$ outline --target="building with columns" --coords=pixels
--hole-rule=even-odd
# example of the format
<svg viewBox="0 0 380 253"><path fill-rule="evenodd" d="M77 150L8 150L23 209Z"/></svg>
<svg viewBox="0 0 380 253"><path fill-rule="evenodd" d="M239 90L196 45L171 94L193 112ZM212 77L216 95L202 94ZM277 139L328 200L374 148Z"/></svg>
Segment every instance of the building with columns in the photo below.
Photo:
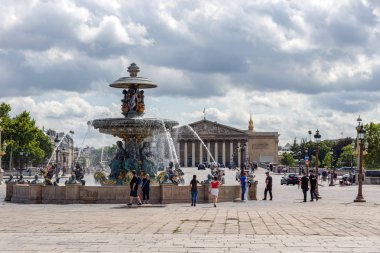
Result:
<svg viewBox="0 0 380 253"><path fill-rule="evenodd" d="M255 162L265 162L278 163L278 138L279 136L277 132L257 132L254 130L252 118L251 116L247 130L242 130L215 122L210 121L205 119L189 124L189 126L183 126L178 129L177 148L179 151L180 163L182 167L192 167L196 166L200 163L210 163L214 161L227 166L231 165L241 166L242 163Z"/></svg>

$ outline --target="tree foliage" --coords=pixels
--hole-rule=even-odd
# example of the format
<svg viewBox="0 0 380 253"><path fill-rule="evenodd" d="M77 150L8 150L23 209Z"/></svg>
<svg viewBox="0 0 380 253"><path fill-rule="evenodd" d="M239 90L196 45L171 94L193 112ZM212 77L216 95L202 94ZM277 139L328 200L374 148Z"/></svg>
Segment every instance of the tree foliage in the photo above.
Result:
<svg viewBox="0 0 380 253"><path fill-rule="evenodd" d="M380 123L369 123L371 124L366 124L365 127L366 133L365 138L368 144L368 151L367 155L364 156L364 162L366 167L371 168L376 168L380 167Z"/></svg>
<svg viewBox="0 0 380 253"><path fill-rule="evenodd" d="M288 153L284 153L282 158L281 160L281 164L289 166L295 166L296 163L295 160L292 155Z"/></svg>
<svg viewBox="0 0 380 253"><path fill-rule="evenodd" d="M113 158L114 157L117 150L117 146L114 144L112 145L103 147L103 157L102 154L102 148L94 149L96 150L92 151L91 158L91 164L95 166L101 166L101 162L108 164Z"/></svg>
<svg viewBox="0 0 380 253"><path fill-rule="evenodd" d="M351 165L352 163L352 166L356 166L356 162L353 156L353 152L351 144L348 144L342 148L342 152L339 157L337 161L337 165L340 167L351 167Z"/></svg>
<svg viewBox="0 0 380 253"><path fill-rule="evenodd" d="M1 124L4 130L2 136L3 141L7 142L6 154L3 160L13 167L16 165L27 164L37 165L42 162L43 162L46 157L50 156L53 150L53 146L48 137L43 132L43 131L37 128L35 120L31 118L29 112L25 111L13 118L10 117L11 108L9 104L2 103L0 106L0 116L2 120ZM9 163L10 159L12 163Z"/></svg>

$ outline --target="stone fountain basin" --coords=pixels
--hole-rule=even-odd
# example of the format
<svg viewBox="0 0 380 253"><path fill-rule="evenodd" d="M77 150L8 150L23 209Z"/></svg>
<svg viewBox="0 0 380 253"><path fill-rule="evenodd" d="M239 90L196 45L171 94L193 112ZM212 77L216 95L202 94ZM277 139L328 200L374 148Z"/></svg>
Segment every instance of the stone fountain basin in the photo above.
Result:
<svg viewBox="0 0 380 253"><path fill-rule="evenodd" d="M129 195L130 191L129 186L85 186L79 185L53 186L38 185L16 184L6 184L6 200L14 203L37 204L126 204L129 200ZM171 184L163 184L161 185L155 185L151 186L150 197L150 203L155 204L186 203L190 203L191 199L190 190L189 186L179 186ZM232 202L241 197L241 185L232 185L224 186L219 187L219 193L218 202ZM209 193L209 185L203 185L198 187L198 203L208 203L212 202L212 197ZM248 198L252 200L256 200L256 192L257 186L249 188ZM142 200L142 194L140 189L139 192L140 197Z"/></svg>
<svg viewBox="0 0 380 253"><path fill-rule="evenodd" d="M150 131L162 128L165 123L165 129L172 129L173 127L178 125L178 122L172 120L152 118L105 118L103 119L95 119L92 123L95 129L99 129L100 132L108 134L111 134L115 136L120 136L126 134L132 134L142 132Z"/></svg>

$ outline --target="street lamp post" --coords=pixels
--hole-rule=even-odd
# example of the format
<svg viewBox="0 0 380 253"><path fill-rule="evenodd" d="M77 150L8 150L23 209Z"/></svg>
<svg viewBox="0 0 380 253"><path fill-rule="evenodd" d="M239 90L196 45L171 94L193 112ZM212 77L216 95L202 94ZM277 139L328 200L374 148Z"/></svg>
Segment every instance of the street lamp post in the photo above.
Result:
<svg viewBox="0 0 380 253"><path fill-rule="evenodd" d="M0 127L0 185L2 184L3 176L4 171L3 170L1 164L2 166L2 156L6 155L5 154L5 149L6 145L4 142L4 147L3 147L1 139L2 130L3 130L1 126ZM0 118L0 122L1 124L1 120Z"/></svg>
<svg viewBox="0 0 380 253"><path fill-rule="evenodd" d="M241 165L240 163L241 171L245 170L244 169L245 159L244 155L245 157L246 144L242 145L244 146L238 147L238 151L239 149L240 151Z"/></svg>
<svg viewBox="0 0 380 253"><path fill-rule="evenodd" d="M359 165L358 184L358 193L356 199L355 198L354 202L366 202L366 201L363 196L362 192L363 174L363 150L365 134L365 130L362 124L360 127L358 125L357 131L358 135L359 153Z"/></svg>
<svg viewBox="0 0 380 253"><path fill-rule="evenodd" d="M20 155L19 160L19 173L18 172L17 174L17 179L19 179L19 175L18 174L20 174L20 178L22 174L22 157L24 154L24 152L22 151L20 151L19 154Z"/></svg>
<svg viewBox="0 0 380 253"><path fill-rule="evenodd" d="M305 157L306 175L308 178L309 174L309 160L308 161ZM308 148L306 148L305 152L305 156L307 155L308 159L311 159L310 158Z"/></svg>
<svg viewBox="0 0 380 253"><path fill-rule="evenodd" d="M299 171L299 175L301 175L301 151L298 151L297 155L298 157L298 163Z"/></svg>
<svg viewBox="0 0 380 253"><path fill-rule="evenodd" d="M318 165L319 159L318 160L319 156L319 144L321 140L321 135L319 134L319 130L317 130L315 135L314 136L315 141L316 145L316 157L315 161L316 160L315 164L316 170L315 174L317 181L316 188L316 192L319 198L318 185L318 167L319 163Z"/></svg>
<svg viewBox="0 0 380 253"><path fill-rule="evenodd" d="M353 171L354 161L354 155L355 147L355 143L356 142L352 141L351 146L352 150L350 151L352 151L351 154L351 171Z"/></svg>
<svg viewBox="0 0 380 253"><path fill-rule="evenodd" d="M25 158L24 162L25 164L25 168L28 172L28 158L29 154L25 152L25 156L24 154Z"/></svg>
<svg viewBox="0 0 380 253"><path fill-rule="evenodd" d="M332 147L330 150L331 160L331 167L330 178L330 182L329 186L334 186L334 180L333 182L335 171L335 166L333 166L334 155L334 151Z"/></svg>
<svg viewBox="0 0 380 253"><path fill-rule="evenodd" d="M57 134L55 139L54 140L55 145L56 159L56 166L58 166L58 158L59 160L58 153L58 147L60 140L58 136L58 134Z"/></svg>
<svg viewBox="0 0 380 253"><path fill-rule="evenodd" d="M71 143L72 145L71 149L72 153L72 157L71 155L72 158L70 166L74 167L74 159L75 161L74 156L74 131L72 130L68 132L73 136L71 136L72 138L72 143Z"/></svg>

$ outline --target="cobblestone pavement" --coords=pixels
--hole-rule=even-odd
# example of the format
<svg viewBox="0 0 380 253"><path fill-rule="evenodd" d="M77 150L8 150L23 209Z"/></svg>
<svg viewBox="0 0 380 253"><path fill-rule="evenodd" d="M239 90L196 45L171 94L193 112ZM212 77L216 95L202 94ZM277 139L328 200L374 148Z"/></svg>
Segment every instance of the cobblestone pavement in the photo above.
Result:
<svg viewBox="0 0 380 253"><path fill-rule="evenodd" d="M328 187L326 183L319 187L322 199L317 202L302 202L302 192L295 186L281 186L279 182L281 175L273 175L274 187L274 201L255 201L227 203L221 203L215 208L210 204L202 204L192 207L188 204L176 204L164 206L152 206L148 208L128 208L124 205L25 205L0 202L0 252L131 252L247 252L251 251L262 252L380 252L380 205L379 194L380 186L364 186L365 203L353 203L357 190L357 186L343 187ZM264 171L259 169L257 177L259 181L259 197L262 197L263 187ZM4 187L0 186L0 196L3 200Z"/></svg>

